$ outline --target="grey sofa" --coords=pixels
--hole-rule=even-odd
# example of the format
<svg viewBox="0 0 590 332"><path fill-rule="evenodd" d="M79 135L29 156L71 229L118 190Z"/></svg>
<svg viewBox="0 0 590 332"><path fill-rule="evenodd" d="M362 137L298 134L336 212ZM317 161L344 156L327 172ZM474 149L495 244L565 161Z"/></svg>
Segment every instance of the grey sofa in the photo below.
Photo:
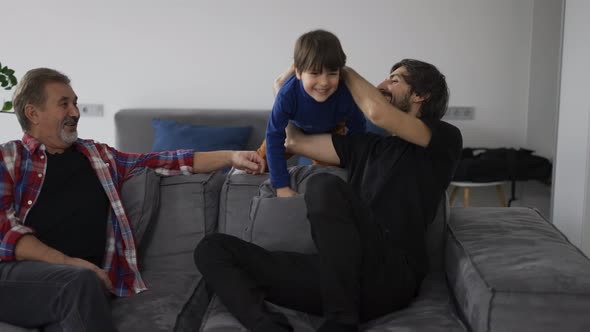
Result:
<svg viewBox="0 0 590 332"><path fill-rule="evenodd" d="M436 218L429 227L425 241L429 254L431 272L423 282L418 296L409 307L365 324L363 330L371 331L590 331L590 261L536 210L528 208L453 208L450 212L443 200ZM226 175L215 174L200 178L192 184L200 198L193 201L209 212L189 215L177 212L178 218L189 220L200 229L195 233L193 247L204 234L216 231L234 235L268 248L306 252L314 252L305 218L305 207L300 197L284 200L274 198L266 176L252 176L239 171L232 171ZM250 125L254 128L247 148L255 149L263 138L269 111L251 111L184 109L132 109L116 113L117 147L123 151L148 152L154 137L150 122L154 117L210 126ZM189 303L178 312L177 327L205 332L224 331L245 331L214 295L207 294L196 270L187 265L199 285L185 292L193 294ZM268 309L285 311L296 331L314 331L323 319L270 304ZM306 179L318 172L330 172L346 177L341 169L306 166L291 169L293 186L304 193ZM173 197L179 197L176 187L168 193ZM170 210L162 200L159 209ZM162 181L175 181L171 178Z"/></svg>
<svg viewBox="0 0 590 332"><path fill-rule="evenodd" d="M590 331L590 261L533 208L449 208L442 199L437 217L428 227L425 243L428 249L430 273L423 282L419 294L409 307L367 323L362 328L367 331ZM286 199L276 199L265 175L255 176L236 171L168 177L160 177L148 170L139 173L124 185L123 199L136 233L140 238L139 251L141 267L150 290L136 296L113 301L113 314L120 331L245 331L213 294L209 294L193 262L193 249L206 234L216 232L232 234L267 248L308 252L315 252L309 233L302 196ZM149 152L153 141L152 117L210 126L250 125L254 128L247 148L255 149L262 139L269 111L134 109L120 111L115 115L117 149L130 152ZM344 170L332 167L305 166L291 168L292 185L304 194L307 179L315 173L328 172L345 177ZM269 304L269 309L285 312L296 331L313 331L322 322L321 318ZM24 331L20 329L6 327L0 323L0 331Z"/></svg>

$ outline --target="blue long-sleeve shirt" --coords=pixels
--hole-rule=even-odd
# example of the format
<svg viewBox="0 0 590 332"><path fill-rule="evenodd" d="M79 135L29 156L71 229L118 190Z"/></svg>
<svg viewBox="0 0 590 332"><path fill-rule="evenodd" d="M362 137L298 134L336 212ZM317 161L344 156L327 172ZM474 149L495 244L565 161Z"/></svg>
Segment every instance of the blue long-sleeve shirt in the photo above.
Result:
<svg viewBox="0 0 590 332"><path fill-rule="evenodd" d="M306 133L313 134L331 132L340 122L345 121L348 134L366 132L366 123L365 116L355 103L351 94L344 82L340 81L337 90L324 102L317 102L305 92L302 82L293 74L284 84L277 95L266 130L266 152L268 165L270 173L271 184L276 188L289 186L289 177L286 161L284 157L285 150L284 143L286 138L285 129L290 121Z"/></svg>

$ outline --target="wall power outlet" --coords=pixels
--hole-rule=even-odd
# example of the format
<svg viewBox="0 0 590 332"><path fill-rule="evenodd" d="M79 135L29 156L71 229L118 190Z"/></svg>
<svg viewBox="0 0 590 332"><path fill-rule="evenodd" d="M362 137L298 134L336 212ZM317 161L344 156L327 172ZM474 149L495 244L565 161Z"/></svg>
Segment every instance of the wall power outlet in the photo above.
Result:
<svg viewBox="0 0 590 332"><path fill-rule="evenodd" d="M472 106L449 106L447 111L443 119L448 120L474 120L475 114L475 108Z"/></svg>
<svg viewBox="0 0 590 332"><path fill-rule="evenodd" d="M102 104L78 104L78 108L81 116L94 117L103 117L104 115L104 108Z"/></svg>

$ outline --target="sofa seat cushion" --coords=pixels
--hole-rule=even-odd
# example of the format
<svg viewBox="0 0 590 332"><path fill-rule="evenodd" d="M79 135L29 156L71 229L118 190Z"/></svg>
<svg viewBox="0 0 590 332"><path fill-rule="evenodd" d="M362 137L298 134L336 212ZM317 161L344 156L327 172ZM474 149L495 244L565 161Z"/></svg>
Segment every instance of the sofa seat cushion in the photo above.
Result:
<svg viewBox="0 0 590 332"><path fill-rule="evenodd" d="M474 209L454 208L451 213L450 229L446 252L447 276L461 312L475 331L590 331L590 316L587 311L590 306L590 261L536 210L528 208L480 208Z"/></svg>
<svg viewBox="0 0 590 332"><path fill-rule="evenodd" d="M437 272L428 275L422 283L418 297L407 308L392 313L367 323L364 327L365 331L375 332L386 331L417 331L431 332L444 331L451 332L468 331L468 330L455 312L453 301L447 286L445 277L443 272Z"/></svg>
<svg viewBox="0 0 590 332"><path fill-rule="evenodd" d="M436 332L441 331L458 332L467 330L455 314L443 273L429 275L423 282L419 295L408 308L390 314L364 324L361 330L373 332L396 331ZM246 332L247 330L230 314L217 297L214 297L207 310L200 331L207 332L225 331L230 332ZM267 303L267 308L271 311L280 311L286 315L295 332L313 332L324 322L321 317L314 316L277 306L271 303Z"/></svg>
<svg viewBox="0 0 590 332"><path fill-rule="evenodd" d="M112 302L112 310L113 316L116 326L119 331L127 331L131 332L136 331L173 331L178 319L186 304L202 278L198 272L193 273L173 272L144 272L143 277L147 285L149 290L133 296L124 298L118 298Z"/></svg>

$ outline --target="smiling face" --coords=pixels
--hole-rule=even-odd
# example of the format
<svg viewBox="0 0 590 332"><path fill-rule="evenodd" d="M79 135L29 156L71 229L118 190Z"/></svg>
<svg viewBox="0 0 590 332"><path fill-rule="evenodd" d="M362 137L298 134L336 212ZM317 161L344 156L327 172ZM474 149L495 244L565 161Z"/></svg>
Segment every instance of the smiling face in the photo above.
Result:
<svg viewBox="0 0 590 332"><path fill-rule="evenodd" d="M77 105L77 97L70 85L62 83L50 82L45 85L45 89L46 99L44 105L36 105L28 104L25 108L25 112L31 123L29 134L44 144L49 153L62 153L77 140L77 125L80 114Z"/></svg>
<svg viewBox="0 0 590 332"><path fill-rule="evenodd" d="M393 105L402 111L408 113L412 110L412 90L410 85L406 81L404 77L407 73L404 67L400 67L390 73L389 77L382 82L377 87L389 101Z"/></svg>
<svg viewBox="0 0 590 332"><path fill-rule="evenodd" d="M324 68L321 72L313 70L308 70L301 72L296 68L296 75L298 79L302 81L305 92L316 101L321 103L326 101L338 88L340 77L340 70L329 70Z"/></svg>

